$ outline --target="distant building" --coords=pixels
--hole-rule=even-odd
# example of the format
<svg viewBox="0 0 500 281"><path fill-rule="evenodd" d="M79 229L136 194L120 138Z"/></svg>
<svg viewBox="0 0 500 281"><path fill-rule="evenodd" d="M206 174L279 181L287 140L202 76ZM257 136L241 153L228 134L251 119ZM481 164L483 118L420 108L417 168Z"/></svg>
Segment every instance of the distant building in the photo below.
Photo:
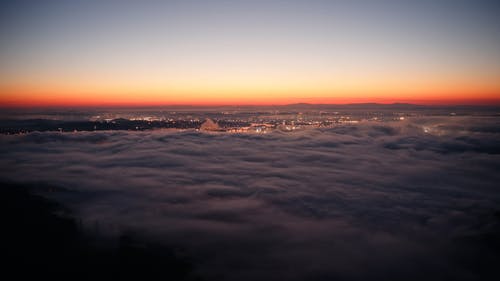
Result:
<svg viewBox="0 0 500 281"><path fill-rule="evenodd" d="M219 125L215 122L209 118L208 118L201 124L200 129L200 130L211 131L220 131L221 129Z"/></svg>

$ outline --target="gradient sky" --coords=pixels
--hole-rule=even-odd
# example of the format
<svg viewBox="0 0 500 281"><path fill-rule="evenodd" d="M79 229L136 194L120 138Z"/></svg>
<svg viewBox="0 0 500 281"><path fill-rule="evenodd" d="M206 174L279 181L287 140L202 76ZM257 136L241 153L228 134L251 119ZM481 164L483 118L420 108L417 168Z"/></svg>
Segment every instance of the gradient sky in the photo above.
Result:
<svg viewBox="0 0 500 281"><path fill-rule="evenodd" d="M498 1L469 0L370 1L235 1L91 1L33 1L13 0L0 3L0 105L96 105L225 104L282 104L299 102L322 103L370 102L461 103L500 103L500 5Z"/></svg>

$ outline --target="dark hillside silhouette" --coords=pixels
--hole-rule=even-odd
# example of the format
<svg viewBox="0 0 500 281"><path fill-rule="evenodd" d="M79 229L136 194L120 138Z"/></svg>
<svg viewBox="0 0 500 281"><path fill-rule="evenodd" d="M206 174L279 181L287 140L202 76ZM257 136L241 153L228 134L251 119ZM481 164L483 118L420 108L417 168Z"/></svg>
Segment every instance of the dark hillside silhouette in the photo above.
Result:
<svg viewBox="0 0 500 281"><path fill-rule="evenodd" d="M90 237L82 232L79 228L75 218L70 216L70 212L60 205L35 194L32 187L2 183L0 190L0 218L2 225L2 230L0 234L0 252L2 263L2 273L6 276L12 276L13 280L164 280L195 280L190 274L192 267L185 259L180 259L169 249L162 246L142 241L131 235L124 234L112 242L100 237Z"/></svg>

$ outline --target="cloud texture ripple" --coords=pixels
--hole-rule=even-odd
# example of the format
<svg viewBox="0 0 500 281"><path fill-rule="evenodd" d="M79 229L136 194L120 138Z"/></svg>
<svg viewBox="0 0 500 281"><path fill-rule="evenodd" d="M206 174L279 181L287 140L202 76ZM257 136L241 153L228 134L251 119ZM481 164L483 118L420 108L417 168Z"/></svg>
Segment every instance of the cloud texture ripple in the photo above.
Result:
<svg viewBox="0 0 500 281"><path fill-rule="evenodd" d="M76 191L60 194L57 198L72 207L89 225L97 221L110 235L130 228L158 241L181 247L196 258L198 271L208 280L349 280L475 280L490 273L472 263L477 259L486 264L498 257L498 243L495 249L483 238L488 234L498 241L500 200L500 126L498 118L472 117L414 119L395 123L372 123L287 133L275 131L269 134L226 134L185 131L42 133L0 137L0 180L7 181L49 184Z"/></svg>

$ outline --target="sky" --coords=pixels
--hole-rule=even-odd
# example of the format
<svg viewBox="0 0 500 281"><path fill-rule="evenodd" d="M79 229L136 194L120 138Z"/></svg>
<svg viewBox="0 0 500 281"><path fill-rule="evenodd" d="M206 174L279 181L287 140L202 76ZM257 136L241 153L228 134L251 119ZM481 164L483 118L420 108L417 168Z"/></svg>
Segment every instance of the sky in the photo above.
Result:
<svg viewBox="0 0 500 281"><path fill-rule="evenodd" d="M0 10L0 106L139 105L195 104L199 105L379 102L383 103L406 102L429 104L500 104L500 4L496 1L469 0L373 1L259 1L153 1L74 0L70 1L21 1L1 1Z"/></svg>

